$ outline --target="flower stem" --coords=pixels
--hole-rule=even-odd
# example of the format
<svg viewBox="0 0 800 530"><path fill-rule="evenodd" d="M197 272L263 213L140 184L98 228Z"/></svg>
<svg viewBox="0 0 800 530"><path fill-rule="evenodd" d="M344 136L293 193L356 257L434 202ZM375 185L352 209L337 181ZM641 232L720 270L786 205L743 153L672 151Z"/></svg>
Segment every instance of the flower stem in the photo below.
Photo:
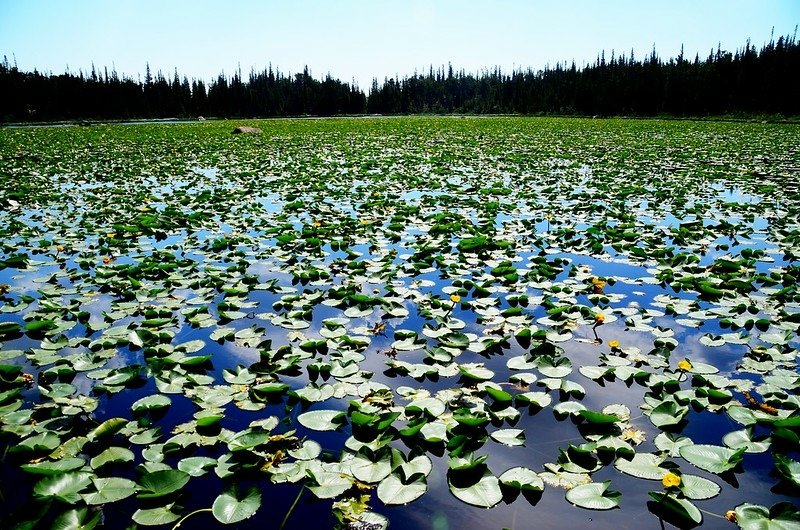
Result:
<svg viewBox="0 0 800 530"><path fill-rule="evenodd" d="M175 530L179 528L184 521L193 515L203 512L212 512L212 508L202 508L204 509L199 509L192 512L188 514L179 520L172 528L172 530Z"/></svg>
<svg viewBox="0 0 800 530"><path fill-rule="evenodd" d="M697 507L698 510L703 513L707 515L712 516L718 518L728 520L725 516L710 512L701 508Z"/></svg>
<svg viewBox="0 0 800 530"><path fill-rule="evenodd" d="M302 485L297 495L289 509L280 525L279 530L283 530L291 514L296 506L299 502L302 495L305 489Z"/></svg>

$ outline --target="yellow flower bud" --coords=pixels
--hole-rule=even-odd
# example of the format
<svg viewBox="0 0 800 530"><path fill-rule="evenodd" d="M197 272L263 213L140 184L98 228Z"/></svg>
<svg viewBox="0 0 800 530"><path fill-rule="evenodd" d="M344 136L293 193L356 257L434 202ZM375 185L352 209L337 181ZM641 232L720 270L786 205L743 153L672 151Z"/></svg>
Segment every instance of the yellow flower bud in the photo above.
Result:
<svg viewBox="0 0 800 530"><path fill-rule="evenodd" d="M457 294L453 294L450 296L450 300L454 303L458 303L461 301L461 297Z"/></svg>
<svg viewBox="0 0 800 530"><path fill-rule="evenodd" d="M662 479L662 484L667 488L678 487L681 483L681 477L671 472L667 472Z"/></svg>
<svg viewBox="0 0 800 530"><path fill-rule="evenodd" d="M680 361L677 364L678 369L682 371L691 371L693 367L692 363L687 359L685 358Z"/></svg>

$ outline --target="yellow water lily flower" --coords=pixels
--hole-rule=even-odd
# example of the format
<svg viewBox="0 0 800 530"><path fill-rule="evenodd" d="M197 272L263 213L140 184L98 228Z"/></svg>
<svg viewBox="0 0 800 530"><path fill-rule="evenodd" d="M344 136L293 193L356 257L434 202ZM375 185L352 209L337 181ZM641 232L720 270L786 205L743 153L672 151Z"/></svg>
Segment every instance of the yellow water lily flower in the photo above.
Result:
<svg viewBox="0 0 800 530"><path fill-rule="evenodd" d="M461 301L461 297L457 294L453 294L450 296L450 300L454 303L458 303Z"/></svg>
<svg viewBox="0 0 800 530"><path fill-rule="evenodd" d="M319 227L323 224L319 221L314 221L313 226L315 227Z"/></svg>
<svg viewBox="0 0 800 530"><path fill-rule="evenodd" d="M737 520L736 512L733 510L728 510L725 515L725 519L730 522L735 523Z"/></svg>
<svg viewBox="0 0 800 530"><path fill-rule="evenodd" d="M57 252L61 252L64 251L64 246L62 245L58 245L56 248Z"/></svg>
<svg viewBox="0 0 800 530"><path fill-rule="evenodd" d="M691 371L693 367L692 363L687 359L685 358L681 360L677 363L677 365L678 369L684 371Z"/></svg>
<svg viewBox="0 0 800 530"><path fill-rule="evenodd" d="M621 343L617 340L612 340L608 342L609 347L613 350L619 348L620 344Z"/></svg>
<svg viewBox="0 0 800 530"><path fill-rule="evenodd" d="M594 316L595 323L598 325L604 323L605 319L606 318L604 314L600 313L596 313Z"/></svg>
<svg viewBox="0 0 800 530"><path fill-rule="evenodd" d="M606 285L606 281L602 280L601 279L597 277L593 277L591 281L593 286L594 286L601 289Z"/></svg>
<svg viewBox="0 0 800 530"><path fill-rule="evenodd" d="M662 483L666 488L677 487L681 484L681 477L671 472L667 472L662 479Z"/></svg>
<svg viewBox="0 0 800 530"><path fill-rule="evenodd" d="M116 233L112 232L110 232L106 234L106 237L109 239L114 238L116 235Z"/></svg>
<svg viewBox="0 0 800 530"><path fill-rule="evenodd" d="M111 260L112 259L107 256L106 256L102 258L103 263L106 264L110 263Z"/></svg>

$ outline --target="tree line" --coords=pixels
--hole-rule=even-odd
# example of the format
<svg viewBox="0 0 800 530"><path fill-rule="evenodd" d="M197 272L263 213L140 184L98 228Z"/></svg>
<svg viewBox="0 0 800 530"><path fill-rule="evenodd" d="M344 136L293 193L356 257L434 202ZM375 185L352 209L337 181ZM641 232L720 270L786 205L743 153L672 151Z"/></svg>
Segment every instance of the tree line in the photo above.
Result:
<svg viewBox="0 0 800 530"><path fill-rule="evenodd" d="M388 79L381 85L373 81L367 104L368 112L388 114L403 113L509 113L532 114L713 116L743 114L779 114L794 116L800 115L800 99L797 95L797 83L800 78L800 48L795 35L773 39L758 50L749 42L734 52L723 51L719 46L703 59L698 55L689 61L682 50L676 58L662 60L655 51L641 60L636 59L632 50L629 55L612 53L608 60L603 51L592 64L579 68L574 65L559 64L539 71L519 70L506 74L497 68L476 75L453 71L452 66L398 80Z"/></svg>
<svg viewBox="0 0 800 530"><path fill-rule="evenodd" d="M641 59L612 51L608 60L603 51L593 63L582 66L560 64L537 71L519 69L506 74L498 67L475 74L455 71L451 65L400 79L373 80L368 96L354 83L345 83L328 75L316 80L307 69L293 76L270 68L244 76L239 70L230 77L222 73L211 82L179 76L177 70L169 77L146 66L144 79L121 76L113 70L57 74L22 72L6 58L0 64L0 121L32 121L157 118L211 116L217 117L324 116L348 114L483 113L596 115L687 116L775 114L800 116L800 100L795 93L800 72L800 46L795 35L772 39L758 50L750 42L733 52L713 48L705 58L686 59L682 50L677 57L662 60L654 49L650 55Z"/></svg>
<svg viewBox="0 0 800 530"><path fill-rule="evenodd" d="M90 74L81 72L52 75L39 72L23 72L4 59L0 67L0 121L33 121L162 118L210 116L219 117L264 117L277 116L359 114L366 108L366 96L358 87L326 76L321 81L312 77L306 67L302 73L286 75L270 67L262 72L251 71L246 80L240 71L229 77L222 73L208 85L202 80L180 77L176 69L170 80L160 71L153 75L148 64L143 80L119 75L115 70L98 72L93 66Z"/></svg>

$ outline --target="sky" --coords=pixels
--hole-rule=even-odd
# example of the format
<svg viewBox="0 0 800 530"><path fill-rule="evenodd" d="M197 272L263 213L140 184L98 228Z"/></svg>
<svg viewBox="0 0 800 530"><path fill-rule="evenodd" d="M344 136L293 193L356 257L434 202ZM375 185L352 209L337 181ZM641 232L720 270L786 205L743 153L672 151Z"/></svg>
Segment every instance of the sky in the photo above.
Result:
<svg viewBox="0 0 800 530"><path fill-rule="evenodd" d="M160 70L169 78L176 67L180 75L210 81L223 72L230 77L239 67L245 75L253 68L259 72L271 64L285 74L300 72L305 65L317 79L327 74L368 90L372 79L410 75L451 63L455 69L476 72L500 66L505 72L518 68L537 70L563 62L581 64L594 61L603 49L608 60L612 51L643 58L655 48L662 58L676 57L683 45L686 58L705 57L718 46L733 52L749 39L757 48L769 40L773 27L775 37L793 34L800 21L800 0L637 0L573 1L343 0L316 1L300 0L0 0L0 54L23 70L61 73L68 70L90 72L93 63L101 72L104 66L133 77L143 75L147 62L154 73Z"/></svg>

